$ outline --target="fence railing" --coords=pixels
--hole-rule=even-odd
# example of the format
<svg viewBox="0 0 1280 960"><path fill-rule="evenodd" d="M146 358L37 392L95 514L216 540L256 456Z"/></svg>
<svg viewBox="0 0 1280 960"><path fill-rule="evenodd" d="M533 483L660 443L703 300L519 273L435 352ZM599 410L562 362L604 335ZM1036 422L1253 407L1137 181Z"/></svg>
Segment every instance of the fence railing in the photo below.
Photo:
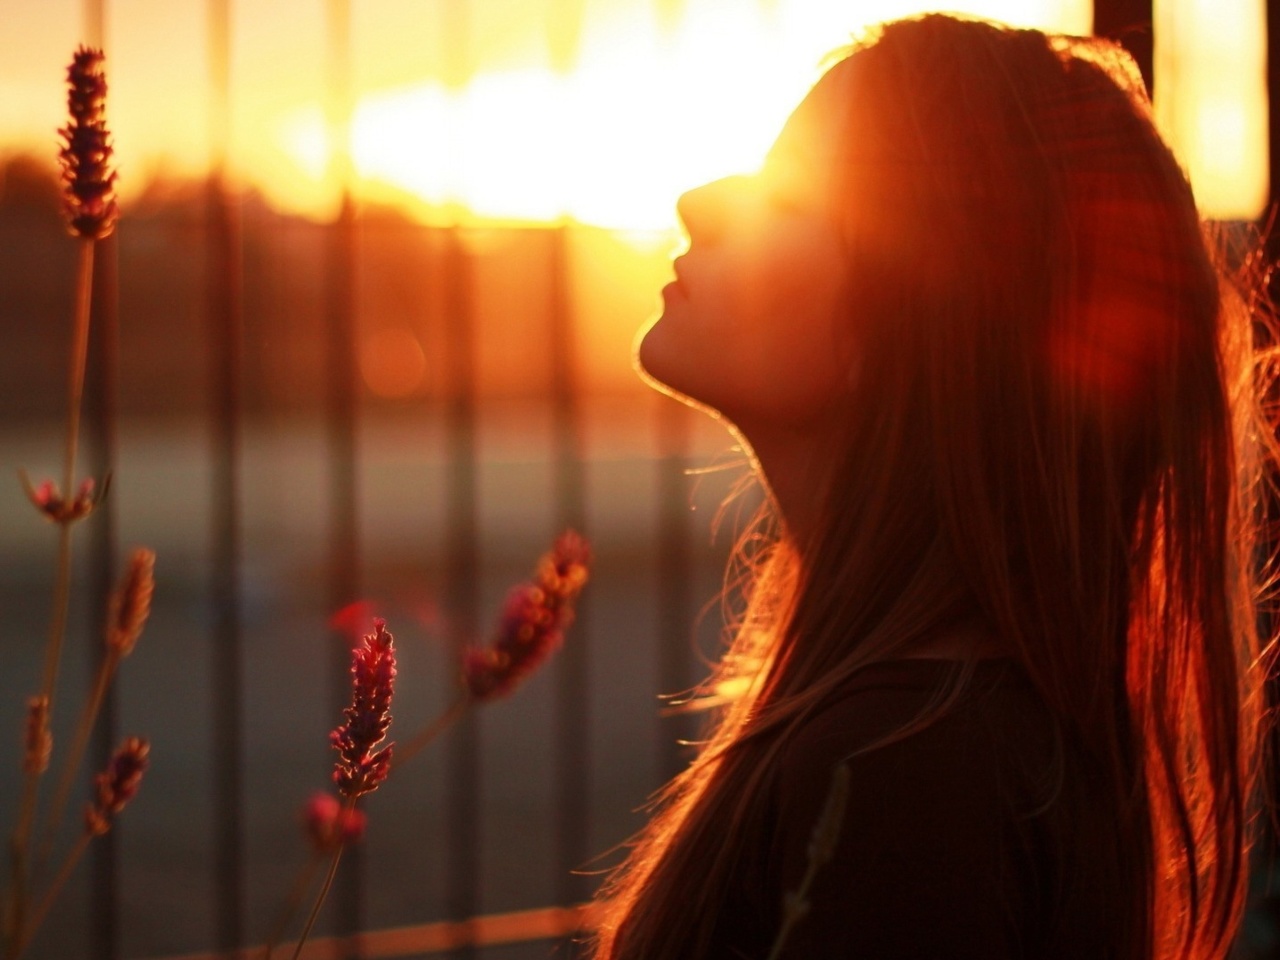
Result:
<svg viewBox="0 0 1280 960"><path fill-rule="evenodd" d="M530 229L423 227L404 218L362 216L347 189L332 223L318 225L277 215L232 191L226 174L234 52L230 0L208 0L212 170L199 201L130 212L97 261L89 441L95 472L117 474L116 491L93 520L86 609L102 609L120 543L159 538L157 615L119 696L106 705L96 751L105 757L127 723L160 724L148 790L117 833L103 838L79 890L91 919L58 925L36 952L107 959L164 953L172 960L251 955L301 853L289 824L308 784L324 785L328 761L324 737L348 691L347 634L327 627L329 614L362 600L403 616L408 648L420 657L401 682L406 724L423 719L447 694L452 649L480 635L504 588L561 527L575 526L595 541L600 565L571 640L548 676L486 716L468 716L421 771L394 778L372 802L369 848L346 858L329 925L304 957L475 956L488 947L562 940L587 927L595 855L621 842L643 819L631 811L683 762L675 721L659 723L653 693L684 690L700 673L692 641L699 605L714 596L724 549L694 535L689 503L714 504L725 487L714 476L695 492L686 470L728 444L715 427L617 380L642 311L620 320L603 312L601 289L652 289L665 254L569 223ZM397 399L375 396L376 372L361 366L371 328L393 322L410 330L423 352L424 386ZM350 121L350 12L348 0L328 0L330 109L337 130ZM454 80L467 77L467 0L439 0ZM86 39L100 43L109 20L104 0L85 0ZM17 601L30 544L17 543L0 560L19 579L6 600ZM0 227L12 270L22 271L25 236ZM165 390L183 410L176 418L146 394ZM174 955L175 943L208 942L214 952ZM717 622L701 620L702 648L714 647ZM15 673L3 692L16 703L22 678ZM32 389L15 365L10 390ZM10 455L40 454L26 439Z"/></svg>
<svg viewBox="0 0 1280 960"><path fill-rule="evenodd" d="M363 599L412 617L403 632L426 653L401 698L408 723L421 718L454 682L447 648L477 638L502 594L561 528L574 525L595 541L600 564L570 641L546 677L488 716L467 718L420 777L408 770L371 802L370 850L346 858L318 955L394 956L392 950L472 956L489 945L565 935L581 922L577 908L505 909L519 903L577 904L591 896L593 856L621 842L640 820L631 812L677 763L677 724L657 721L656 692L685 689L697 673L690 641L695 599L714 594L719 561L689 538L689 452L727 445L715 427L699 435L687 412L617 382L640 311L612 325L610 361L599 359L599 307L587 308L581 290L594 248L619 240L570 223L520 230L421 227L401 218L364 219L348 196L334 222L318 225L276 214L234 192L224 171L232 33L226 0L210 0L214 164L202 191L131 208L98 260L90 406L94 473L115 475L113 495L91 521L90 590L78 592L85 650L95 650L92 610L101 609L121 545L144 540L158 547L160 588L150 630L104 714L96 750L104 757L125 729L153 725L154 763L140 802L111 835L32 955L114 958L158 953L203 940L224 957L261 937L303 851L290 825L308 787L327 782L325 734L348 687L347 634L323 641L331 613ZM429 382L408 400L377 397L361 364L368 332L393 316L423 343ZM40 339L15 341L4 383L30 409L39 409ZM8 599L29 592L29 558L40 542L6 508ZM664 251L624 249L631 278L595 280L596 287L652 289ZM542 373L508 390L503 342L513 334L539 348L522 361ZM61 284L55 265L10 258L13 286ZM412 499L389 521L382 491L393 468L414 474ZM12 422L6 469L44 456L28 425ZM32 249L32 221L0 223L6 250ZM414 294L389 293L370 276L426 277ZM514 319L488 295L501 286L525 291ZM388 595L388 582L409 583L413 566L420 581L413 601ZM335 60L342 58L344 3L332 3ZM7 702L20 702L24 678L15 670L4 684ZM419 866L403 852L425 834L431 843ZM40 614L9 602L12 629ZM423 892L390 905L416 874ZM449 917L447 921L404 928L403 917ZM22 326L22 305L10 304L6 325ZM514 793L503 786L502 766L521 782Z"/></svg>
<svg viewBox="0 0 1280 960"><path fill-rule="evenodd" d="M463 921L445 921L412 925L390 929L363 931L354 938L326 937L308 941L299 960L329 960L350 953L367 960L387 960L391 958L429 956L465 949L555 940L580 935L589 928L591 913L589 904L575 907L553 907L474 917ZM228 960L228 953L203 952L167 956L153 960ZM263 954L263 946L255 946L230 953L232 960L258 960ZM280 945L281 954L291 955L294 943Z"/></svg>

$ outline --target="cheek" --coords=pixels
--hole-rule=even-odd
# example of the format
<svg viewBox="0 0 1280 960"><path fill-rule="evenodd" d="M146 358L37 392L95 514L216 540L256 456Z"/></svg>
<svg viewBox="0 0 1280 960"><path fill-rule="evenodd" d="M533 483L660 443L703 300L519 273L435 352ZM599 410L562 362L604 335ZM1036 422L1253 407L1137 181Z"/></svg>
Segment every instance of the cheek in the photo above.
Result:
<svg viewBox="0 0 1280 960"><path fill-rule="evenodd" d="M849 372L857 350L853 349L850 310L843 297L842 270L837 262L820 258L807 260L789 260L772 265L772 269L755 275L756 282L741 285L735 311L742 323L742 359L756 388L741 395L739 418L751 417L799 424L823 415L832 403L849 388Z"/></svg>

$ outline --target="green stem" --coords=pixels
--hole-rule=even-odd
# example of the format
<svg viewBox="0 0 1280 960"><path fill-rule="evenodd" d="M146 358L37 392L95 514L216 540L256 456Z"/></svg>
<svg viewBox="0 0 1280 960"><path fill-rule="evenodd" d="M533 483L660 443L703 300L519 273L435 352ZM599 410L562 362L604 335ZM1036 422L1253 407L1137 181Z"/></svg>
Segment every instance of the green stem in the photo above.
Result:
<svg viewBox="0 0 1280 960"><path fill-rule="evenodd" d="M298 960L304 945L312 929L333 882L344 846L343 842L338 842L333 851L328 872L292 955L292 960ZM346 802L341 813L335 822L342 825L355 809L358 797L351 797Z"/></svg>
<svg viewBox="0 0 1280 960"><path fill-rule="evenodd" d="M396 769L420 752L440 734L457 720L474 701L467 695L463 694L433 721L404 745L393 753L390 768Z"/></svg>

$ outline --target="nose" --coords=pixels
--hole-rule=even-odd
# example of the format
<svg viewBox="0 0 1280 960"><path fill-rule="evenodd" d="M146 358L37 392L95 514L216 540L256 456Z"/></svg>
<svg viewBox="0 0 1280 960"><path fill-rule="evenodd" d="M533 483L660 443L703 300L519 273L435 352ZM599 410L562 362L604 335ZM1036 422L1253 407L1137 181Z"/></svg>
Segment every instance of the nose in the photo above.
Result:
<svg viewBox="0 0 1280 960"><path fill-rule="evenodd" d="M687 232L691 241L713 242L724 232L730 214L741 200L743 191L750 178L743 175L735 175L718 179L693 189L681 195L676 204L677 213Z"/></svg>

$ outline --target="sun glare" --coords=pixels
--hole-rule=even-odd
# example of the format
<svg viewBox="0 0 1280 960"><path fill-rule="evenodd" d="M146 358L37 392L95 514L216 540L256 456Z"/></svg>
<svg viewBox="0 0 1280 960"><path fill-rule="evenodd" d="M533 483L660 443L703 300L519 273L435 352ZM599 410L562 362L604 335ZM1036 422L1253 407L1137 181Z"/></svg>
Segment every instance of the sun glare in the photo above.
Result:
<svg viewBox="0 0 1280 960"><path fill-rule="evenodd" d="M650 3L588 4L573 67L557 71L544 48L530 66L479 71L467 85L450 90L439 80L363 95L352 120L351 147L357 193L370 198L396 198L425 221L451 221L461 216L508 222L546 223L566 218L593 225L639 231L673 229L675 197L698 182L757 166L788 113L817 78L823 57L873 22L923 11L929 4L907 0L875 0L854 6L798 0L686 0L678 17L661 17ZM316 204L334 185L324 179L328 139L321 110L313 105L297 111L278 126L279 147L295 166L286 201L297 204L308 191ZM1090 0L988 0L953 5L951 9L1075 34L1089 31Z"/></svg>

